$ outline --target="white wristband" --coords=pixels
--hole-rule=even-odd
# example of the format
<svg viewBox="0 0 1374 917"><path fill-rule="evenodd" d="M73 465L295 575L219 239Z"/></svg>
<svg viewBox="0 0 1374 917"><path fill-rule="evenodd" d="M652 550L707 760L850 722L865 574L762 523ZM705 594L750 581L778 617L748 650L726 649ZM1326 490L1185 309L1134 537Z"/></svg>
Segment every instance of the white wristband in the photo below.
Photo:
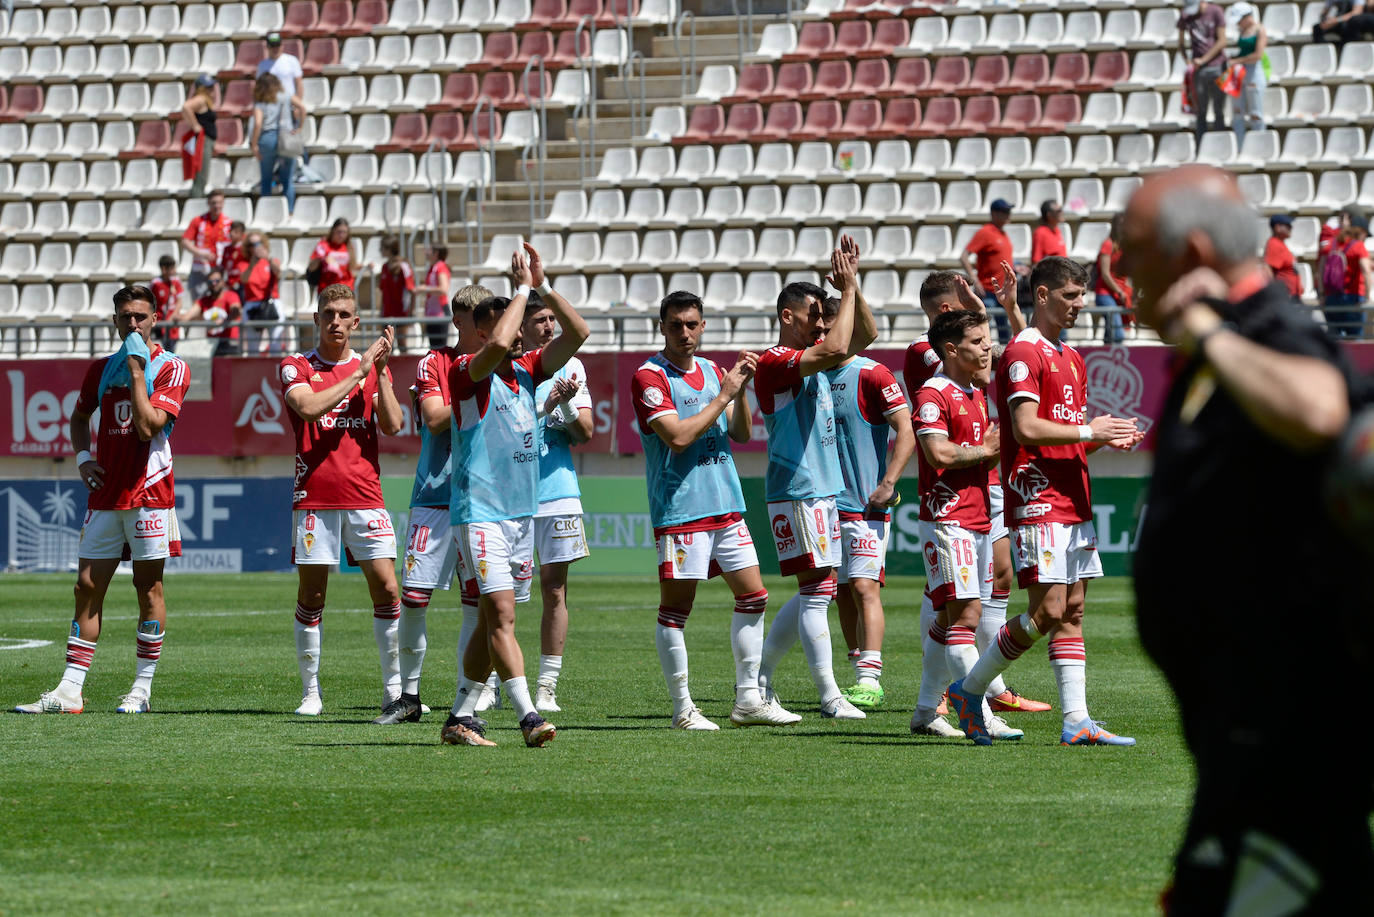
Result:
<svg viewBox="0 0 1374 917"><path fill-rule="evenodd" d="M76 461L78 468L85 463L92 461L92 453L88 450L81 450L76 455Z"/></svg>
<svg viewBox="0 0 1374 917"><path fill-rule="evenodd" d="M532 288L528 285L520 285L516 290L514 296L517 297L524 296L527 302Z"/></svg>
<svg viewBox="0 0 1374 917"><path fill-rule="evenodd" d="M546 277L543 282L537 287L537 291L542 297L546 297L552 293L553 289Z"/></svg>
<svg viewBox="0 0 1374 917"><path fill-rule="evenodd" d="M1078 428L1079 442L1087 443L1092 441L1094 436L1094 432L1090 425L1079 425Z"/></svg>

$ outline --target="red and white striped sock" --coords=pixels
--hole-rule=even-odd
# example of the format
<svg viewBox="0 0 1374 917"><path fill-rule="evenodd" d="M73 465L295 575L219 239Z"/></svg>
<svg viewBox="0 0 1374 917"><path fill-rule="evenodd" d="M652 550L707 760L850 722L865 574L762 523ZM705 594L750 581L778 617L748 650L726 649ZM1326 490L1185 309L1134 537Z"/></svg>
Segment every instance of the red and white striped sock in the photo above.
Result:
<svg viewBox="0 0 1374 917"><path fill-rule="evenodd" d="M1075 725L1088 717L1086 698L1086 658L1084 640L1080 637L1056 637L1049 642L1048 654L1058 682L1064 726Z"/></svg>
<svg viewBox="0 0 1374 917"><path fill-rule="evenodd" d="M80 698L84 683L93 661L96 642L83 640L76 636L70 636L67 641L66 666L61 682L68 688L67 693Z"/></svg>
<svg viewBox="0 0 1374 917"><path fill-rule="evenodd" d="M762 703L759 687L759 670L762 656L764 637L764 626L763 619L768 597L767 590L760 590L756 592L735 596L734 613L731 618L731 643L736 669L736 703L753 707Z"/></svg>
<svg viewBox="0 0 1374 917"><path fill-rule="evenodd" d="M152 682L162 648L165 632L158 621L140 622L136 638L136 674L132 690L141 691L146 695L150 695Z"/></svg>
<svg viewBox="0 0 1374 917"><path fill-rule="evenodd" d="M401 613L401 602L374 604L374 636L378 649L383 678L384 691L388 702L399 697L402 685L399 664L398 632Z"/></svg>
<svg viewBox="0 0 1374 917"><path fill-rule="evenodd" d="M952 625L948 628L946 640L946 656L951 682L966 678L978 659L975 629L960 625Z"/></svg>
<svg viewBox="0 0 1374 917"><path fill-rule="evenodd" d="M659 606L655 640L662 670L673 704L674 717L689 710L693 705L690 695L688 679L688 659L683 630L691 610Z"/></svg>
<svg viewBox="0 0 1374 917"><path fill-rule="evenodd" d="M302 684L303 695L318 694L318 676L321 648L321 623L323 606L312 608L305 606L298 602L295 612L295 640L298 657L298 668Z"/></svg>
<svg viewBox="0 0 1374 917"><path fill-rule="evenodd" d="M402 591L402 611L398 629L399 661L403 694L418 695L420 679L427 647L426 616L427 607L431 599L432 589L407 588Z"/></svg>
<svg viewBox="0 0 1374 917"><path fill-rule="evenodd" d="M1027 642L1013 633L1010 623L1001 627L992 645L980 657L964 680L964 690L974 693L985 693L992 681L1006 669L1039 639L1040 634L1027 614L1022 614L1017 619L1019 626L1031 639Z"/></svg>
<svg viewBox="0 0 1374 917"><path fill-rule="evenodd" d="M879 684L882 673L882 655L880 650L861 650L855 665L858 683L869 682L873 684Z"/></svg>
<svg viewBox="0 0 1374 917"><path fill-rule="evenodd" d="M853 669L857 681L860 675L859 666L859 659L862 651L857 648L847 651L847 658Z"/></svg>
<svg viewBox="0 0 1374 917"><path fill-rule="evenodd" d="M920 686L916 710L927 720L932 717L949 682L947 662L945 658L944 637L944 628L938 625L938 616L929 597L924 596L920 618L922 638L922 665ZM937 627L939 632L938 641L936 635Z"/></svg>
<svg viewBox="0 0 1374 917"><path fill-rule="evenodd" d="M977 629L977 644L980 655L992 645L1000 628L1005 624L1009 594L1005 592L993 592L990 598L982 603L982 610ZM991 698L1006 692L1006 686L1000 674L991 683L986 693Z"/></svg>

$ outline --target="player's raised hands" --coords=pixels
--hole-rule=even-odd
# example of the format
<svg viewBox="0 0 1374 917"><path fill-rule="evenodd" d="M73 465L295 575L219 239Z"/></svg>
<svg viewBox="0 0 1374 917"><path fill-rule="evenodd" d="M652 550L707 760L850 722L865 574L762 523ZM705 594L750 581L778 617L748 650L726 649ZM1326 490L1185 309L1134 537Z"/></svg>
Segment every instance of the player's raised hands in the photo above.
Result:
<svg viewBox="0 0 1374 917"><path fill-rule="evenodd" d="M972 311L976 313L982 313L986 311L983 301L970 285L968 280L962 273L957 275L958 294L962 307L967 311Z"/></svg>
<svg viewBox="0 0 1374 917"><path fill-rule="evenodd" d="M999 263L1002 271L1001 276L994 275L991 279L994 286L994 293L999 304L1009 314L1018 309L1017 286L1017 276L1011 264L1004 260Z"/></svg>
<svg viewBox="0 0 1374 917"><path fill-rule="evenodd" d="M756 372L759 356L757 353L745 350L739 353L734 369L740 369L745 373L746 379L751 378Z"/></svg>
<svg viewBox="0 0 1374 917"><path fill-rule="evenodd" d="M741 360L725 375L721 382L721 391L732 399L739 395L748 383L754 372L745 361Z"/></svg>
<svg viewBox="0 0 1374 917"><path fill-rule="evenodd" d="M531 285L535 287L541 286L546 278L541 258L535 248L528 242L522 242L523 248L528 258L528 262L531 275Z"/></svg>
<svg viewBox="0 0 1374 917"><path fill-rule="evenodd" d="M517 286L533 286L533 278L529 258L523 250L518 249L513 253L511 265L511 276Z"/></svg>
<svg viewBox="0 0 1374 917"><path fill-rule="evenodd" d="M857 245L852 253L840 248L833 250L831 257L831 272L827 280L830 284L842 293L851 288L857 288L857 268L858 262Z"/></svg>
<svg viewBox="0 0 1374 917"><path fill-rule="evenodd" d="M1093 418L1088 424L1093 432L1092 441L1096 443L1109 444L1132 437L1138 432L1136 418L1120 418L1107 414Z"/></svg>
<svg viewBox="0 0 1374 917"><path fill-rule="evenodd" d="M1114 440L1106 445L1122 451L1130 451L1141 442L1145 437L1145 433L1138 430L1131 435Z"/></svg>
<svg viewBox="0 0 1374 917"><path fill-rule="evenodd" d="M547 415L552 414L558 406L572 399L580 389L580 385L575 375L555 380L546 399L543 412Z"/></svg>
<svg viewBox="0 0 1374 917"><path fill-rule="evenodd" d="M851 235L845 234L840 237L839 244L840 250L853 257L857 263L860 256L860 250L856 240Z"/></svg>
<svg viewBox="0 0 1374 917"><path fill-rule="evenodd" d="M374 343L367 348L361 357L360 368L364 373L364 377L375 366L379 373L384 369L394 346L394 327L387 325Z"/></svg>

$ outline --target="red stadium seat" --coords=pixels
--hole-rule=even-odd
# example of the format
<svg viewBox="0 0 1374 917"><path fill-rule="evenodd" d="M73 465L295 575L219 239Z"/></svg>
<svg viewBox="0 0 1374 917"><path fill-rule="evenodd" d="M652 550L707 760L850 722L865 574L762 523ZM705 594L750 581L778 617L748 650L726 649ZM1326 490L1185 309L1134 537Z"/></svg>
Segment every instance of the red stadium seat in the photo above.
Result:
<svg viewBox="0 0 1374 917"><path fill-rule="evenodd" d="M883 119L882 103L875 99L868 98L851 101L846 109L844 120L840 128L832 132L832 136L840 138L861 138L866 137L879 128Z"/></svg>
<svg viewBox="0 0 1374 917"><path fill-rule="evenodd" d="M311 32L316 28L319 21L319 7L313 0L290 0L285 12L283 24L279 30L284 37L299 37Z"/></svg>
<svg viewBox="0 0 1374 917"><path fill-rule="evenodd" d="M804 23L799 31L796 49L781 56L783 61L808 61L844 56L842 52L837 55L829 53L835 44L835 28L830 22L821 21Z"/></svg>
<svg viewBox="0 0 1374 917"><path fill-rule="evenodd" d="M507 106L516 99L516 78L513 73L502 71L491 71L482 76L478 96L489 98L492 103L498 107Z"/></svg>
<svg viewBox="0 0 1374 917"><path fill-rule="evenodd" d="M920 136L929 136L946 135L960 122L962 115L962 107L959 99L952 97L938 97L928 101L919 125L911 133ZM891 118L893 107L903 100L898 99L888 104L884 127Z"/></svg>
<svg viewBox="0 0 1374 917"><path fill-rule="evenodd" d="M463 115L459 112L452 111L436 113L432 118L429 131L430 139L444 141L450 149L456 148L462 141L465 131L465 125Z"/></svg>
<svg viewBox="0 0 1374 917"><path fill-rule="evenodd" d="M559 28L565 24L569 17L568 4L563 0L533 0L529 18L522 22L517 23L512 27L519 32Z"/></svg>
<svg viewBox="0 0 1374 917"><path fill-rule="evenodd" d="M859 57L868 50L873 40L873 25L866 20L854 20L841 23L836 33L836 37L833 47L819 56L819 59L838 59L846 57Z"/></svg>
<svg viewBox="0 0 1374 917"><path fill-rule="evenodd" d="M519 52L516 58L502 65L503 70L523 70L526 65L536 57L543 57L546 68L552 66L550 62L556 49L556 42L555 33L547 31L525 33L520 43Z"/></svg>
<svg viewBox="0 0 1374 917"><path fill-rule="evenodd" d="M801 62L787 62L779 65L773 84L770 90L757 96L757 100L766 103L795 100L813 86L813 71L810 64Z"/></svg>
<svg viewBox="0 0 1374 917"><path fill-rule="evenodd" d="M903 137L920 133L923 122L922 105L918 99L906 97L892 99L886 104L882 123L878 128L870 132L873 137L880 138ZM955 107L951 118L957 121L958 111L958 99L947 99ZM943 105L943 100L934 100L932 106L939 102Z"/></svg>
<svg viewBox="0 0 1374 917"><path fill-rule="evenodd" d="M591 37L588 30L568 30L559 34L554 53L546 62L546 66L553 67L572 67L578 64L580 50L580 57L584 59L589 58L591 54Z"/></svg>
<svg viewBox="0 0 1374 917"><path fill-rule="evenodd" d="M246 145L243 121L235 117L217 117L216 122L217 138L215 142L215 155L224 155L230 149Z"/></svg>
<svg viewBox="0 0 1374 917"><path fill-rule="evenodd" d="M305 44L304 40L300 38L285 38L282 44L283 53L293 55L299 60L303 60Z"/></svg>
<svg viewBox="0 0 1374 917"><path fill-rule="evenodd" d="M1130 63L1125 51L1113 51L1100 54L1094 59L1090 78L1081 87L1096 91L1110 90L1119 83L1128 81L1130 77Z"/></svg>
<svg viewBox="0 0 1374 917"><path fill-rule="evenodd" d="M829 18L836 21L849 20L863 18L867 8L872 5L873 0L844 0L842 8L831 13Z"/></svg>
<svg viewBox="0 0 1374 917"><path fill-rule="evenodd" d="M929 85L932 76L929 60L925 58L905 57L897 60L890 85L884 90L876 94L881 98L891 98L923 94Z"/></svg>
<svg viewBox="0 0 1374 917"><path fill-rule="evenodd" d="M602 15L603 11L602 0L569 0L567 16L563 27L575 28L585 17L591 17L594 24Z"/></svg>
<svg viewBox="0 0 1374 917"><path fill-rule="evenodd" d="M338 64L340 57L340 51L337 39L333 37L310 38L302 63L302 69L305 76L315 76L322 72L322 68Z"/></svg>
<svg viewBox="0 0 1374 917"><path fill-rule="evenodd" d="M488 35L483 48L483 55L479 60L468 65L467 69L479 72L500 68L517 59L519 47L519 38L514 32L501 32Z"/></svg>
<svg viewBox="0 0 1374 917"><path fill-rule="evenodd" d="M801 137L800 130L803 124L802 108L798 101L783 101L771 105L768 110L766 121L762 127L749 135L748 140L752 142L765 142Z"/></svg>
<svg viewBox="0 0 1374 917"><path fill-rule="evenodd" d="M737 79L736 91L731 95L723 98L721 102L730 103L745 101L767 101L774 87L774 73L771 65L766 63L752 63L744 65Z"/></svg>
<svg viewBox="0 0 1374 917"><path fill-rule="evenodd" d="M344 37L364 36L370 34L374 28L387 24L389 18L389 14L386 0L357 0L351 22L337 33Z"/></svg>
<svg viewBox="0 0 1374 917"><path fill-rule="evenodd" d="M722 131L725 125L725 110L723 106L716 104L697 106L691 109L688 125L685 133L672 139L672 144L695 144L706 143Z"/></svg>
<svg viewBox="0 0 1374 917"><path fill-rule="evenodd" d="M811 103L807 108L805 121L801 129L793 132L792 137L801 140L820 140L828 137L840 129L843 123L843 114L840 103L832 98Z"/></svg>
<svg viewBox="0 0 1374 917"><path fill-rule="evenodd" d="M264 40L252 40L238 43L234 65L230 68L222 71L217 75L221 81L239 78L252 78L256 76L256 66L266 57L266 46Z"/></svg>
<svg viewBox="0 0 1374 917"><path fill-rule="evenodd" d="M408 112L397 114L392 124L390 138L384 143L376 145L375 150L380 153L390 153L410 151L422 152L428 144L429 128L424 113Z"/></svg>
<svg viewBox="0 0 1374 917"><path fill-rule="evenodd" d="M598 28L607 28L621 26L639 14L639 0L605 0L602 13L596 21Z"/></svg>
<svg viewBox="0 0 1374 917"><path fill-rule="evenodd" d="M480 114L476 114L468 121L467 131L461 140L450 149L461 151L478 149L485 143L489 141L498 141L501 136L503 127L501 113L488 109L483 109Z"/></svg>
<svg viewBox="0 0 1374 917"><path fill-rule="evenodd" d="M327 0L319 7L319 12L315 25L301 31L302 37L309 38L338 35L341 30L347 28L353 20L353 10L351 0Z"/></svg>
<svg viewBox="0 0 1374 917"><path fill-rule="evenodd" d="M1015 95L1009 99L1000 124L990 129L997 134L1019 134L1036 132L1042 119L1042 110L1040 96L1032 94Z"/></svg>
<svg viewBox="0 0 1374 917"><path fill-rule="evenodd" d="M1071 93L1050 95L1045 104L1044 113L1040 123L1033 132L1039 134L1051 134L1063 132L1067 125L1082 120L1082 108L1079 96Z"/></svg>
<svg viewBox="0 0 1374 917"><path fill-rule="evenodd" d="M253 106L253 99L254 81L248 79L231 81L227 86L216 110L218 114L233 117L244 117L251 113Z"/></svg>
<svg viewBox="0 0 1374 917"><path fill-rule="evenodd" d="M975 60L969 84L959 90L959 94L982 94L991 93L995 94L1007 92L1010 72L1007 57L996 55L979 57Z"/></svg>
<svg viewBox="0 0 1374 917"><path fill-rule="evenodd" d="M836 61L823 61L816 68L814 84L798 95L802 100L809 101L840 98L842 93L849 89L853 81L853 68L848 60L838 60Z"/></svg>
<svg viewBox="0 0 1374 917"><path fill-rule="evenodd" d="M174 139L170 122L166 120L140 122L133 149L119 152L119 159L170 158L181 153ZM25 87L16 87L17 90Z"/></svg>
<svg viewBox="0 0 1374 917"><path fill-rule="evenodd" d="M963 108L962 117L956 125L944 133L950 136L972 136L990 133L993 127L1001 122L1001 112L999 100L994 96L979 96L968 99Z"/></svg>
<svg viewBox="0 0 1374 917"><path fill-rule="evenodd" d="M891 66L886 58L859 61L854 68L853 80L848 88L838 93L836 97L845 100L864 98L877 98L883 96L891 81Z"/></svg>
<svg viewBox="0 0 1374 917"><path fill-rule="evenodd" d="M955 93L967 83L971 77L970 63L966 57L940 57L936 63L931 79L921 95L946 95Z"/></svg>
<svg viewBox="0 0 1374 917"><path fill-rule="evenodd" d="M910 39L910 26L905 20L898 18L885 18L876 22L873 30L872 39L866 48L856 56L863 58L882 58L891 56L897 48L904 47Z"/></svg>
<svg viewBox="0 0 1374 917"><path fill-rule="evenodd" d="M1015 58L1007 87L1008 91L1017 92L1028 92L1042 91L1050 76L1050 67L1048 57L1044 54L1022 54Z"/></svg>
<svg viewBox="0 0 1374 917"><path fill-rule="evenodd" d="M23 120L29 115L42 110L44 103L44 94L41 86L29 84L13 85L7 102L0 98L0 121L16 121ZM0 89L5 88L0 84Z"/></svg>
<svg viewBox="0 0 1374 917"><path fill-rule="evenodd" d="M470 109L474 107L479 95L479 82L476 74L468 72L457 72L446 75L442 96L439 101L428 106L426 110L432 112L457 109Z"/></svg>
<svg viewBox="0 0 1374 917"><path fill-rule="evenodd" d="M1055 59L1050 77L1041 88L1041 91L1074 90L1089 79L1090 73L1087 55L1079 52L1059 54Z"/></svg>
<svg viewBox="0 0 1374 917"><path fill-rule="evenodd" d="M747 102L731 106L724 126L717 135L721 141L736 142L759 133L764 126L765 121L763 107L759 103Z"/></svg>
<svg viewBox="0 0 1374 917"><path fill-rule="evenodd" d="M532 70L523 76L523 85L517 85L515 94L506 107L511 108L529 108L532 100L536 102L542 98L547 98L551 95L553 86L553 75L547 72L541 74L536 70Z"/></svg>

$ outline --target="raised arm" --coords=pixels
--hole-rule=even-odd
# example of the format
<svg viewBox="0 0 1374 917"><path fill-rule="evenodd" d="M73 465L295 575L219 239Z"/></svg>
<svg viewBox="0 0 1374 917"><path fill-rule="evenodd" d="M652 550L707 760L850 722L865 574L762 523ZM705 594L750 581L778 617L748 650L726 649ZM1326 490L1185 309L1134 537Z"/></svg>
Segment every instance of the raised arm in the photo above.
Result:
<svg viewBox="0 0 1374 917"><path fill-rule="evenodd" d="M1000 278L994 278L996 298L1006 314L1011 335L1013 338L1026 328L1027 323L1019 305L1017 277L1012 265L1005 260L1001 262L1002 274ZM987 312L980 299L980 311Z"/></svg>
<svg viewBox="0 0 1374 917"><path fill-rule="evenodd" d="M519 288L507 307L498 319L486 343L473 357L469 364L469 373L473 382L477 382L491 374L507 356L523 323L524 312L527 301L531 275L528 262L523 252L517 250L512 257L512 275ZM551 365L546 361L544 365L547 372L551 373L559 367Z"/></svg>
<svg viewBox="0 0 1374 917"><path fill-rule="evenodd" d="M799 368L801 377L806 377L838 365L850 356L850 345L854 330L855 297L857 289L857 256L841 248L832 252L832 270L828 281L841 292L839 308L834 323L821 341L811 345L802 352Z"/></svg>
<svg viewBox="0 0 1374 917"><path fill-rule="evenodd" d="M864 351L877 339L878 333L876 320L857 282L855 288L855 315L848 356L854 356ZM855 240L850 235L842 235L840 241L840 249L851 252L857 263L860 252Z"/></svg>
<svg viewBox="0 0 1374 917"><path fill-rule="evenodd" d="M148 394L143 361L130 355L127 359L131 378L130 387L132 410L132 424L141 441L146 442L152 439L167 423L170 416L167 411L153 406Z"/></svg>
<svg viewBox="0 0 1374 917"><path fill-rule="evenodd" d="M391 380L386 370L386 365L394 345L394 328L389 325L384 327L379 342L385 342L385 346L381 348L374 362L377 379L377 393L375 397L376 412L382 432L388 435L397 435L403 430L405 423L404 413L397 397Z"/></svg>
<svg viewBox="0 0 1374 917"><path fill-rule="evenodd" d="M541 292L541 297L554 313L561 331L543 350L541 361L545 371L551 373L565 365L577 352L590 335L590 327L567 300L551 288ZM527 257L532 286L539 287L545 286L546 276L538 252L527 242L523 246Z"/></svg>

